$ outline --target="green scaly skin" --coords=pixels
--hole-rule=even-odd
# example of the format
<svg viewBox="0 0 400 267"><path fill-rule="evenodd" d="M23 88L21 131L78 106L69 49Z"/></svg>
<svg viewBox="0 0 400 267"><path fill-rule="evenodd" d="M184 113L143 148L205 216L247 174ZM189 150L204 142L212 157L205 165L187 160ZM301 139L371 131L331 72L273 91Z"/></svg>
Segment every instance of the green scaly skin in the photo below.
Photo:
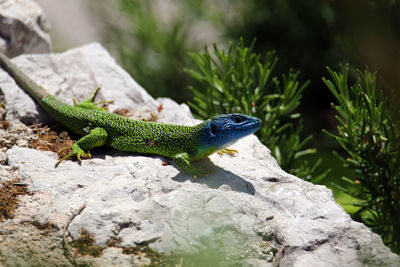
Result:
<svg viewBox="0 0 400 267"><path fill-rule="evenodd" d="M161 155L173 159L179 168L195 177L207 174L205 170L194 167L190 162L205 157L224 148L228 145L243 137L256 131L260 124L259 119L241 114L220 115L195 126L174 125L132 120L116 114L109 113L97 106L93 101L99 89L98 87L91 96L86 100L73 106L65 103L51 95L33 81L21 71L4 55L0 53L0 66L11 75L18 84L30 95L57 121L64 125L82 138L72 145L72 152L57 162L56 166L62 161L72 156L76 156L80 163L82 158L91 158L90 149L106 145L118 150L131 152ZM233 150L227 150L230 154Z"/></svg>

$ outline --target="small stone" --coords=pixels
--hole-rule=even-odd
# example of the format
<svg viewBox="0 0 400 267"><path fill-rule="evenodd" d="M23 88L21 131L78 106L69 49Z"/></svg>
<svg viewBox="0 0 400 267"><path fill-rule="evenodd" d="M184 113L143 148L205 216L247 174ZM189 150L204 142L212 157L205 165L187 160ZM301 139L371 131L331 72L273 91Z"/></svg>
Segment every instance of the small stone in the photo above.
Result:
<svg viewBox="0 0 400 267"><path fill-rule="evenodd" d="M16 145L20 146L21 147L28 147L29 143L28 140L24 139L21 139L16 141Z"/></svg>

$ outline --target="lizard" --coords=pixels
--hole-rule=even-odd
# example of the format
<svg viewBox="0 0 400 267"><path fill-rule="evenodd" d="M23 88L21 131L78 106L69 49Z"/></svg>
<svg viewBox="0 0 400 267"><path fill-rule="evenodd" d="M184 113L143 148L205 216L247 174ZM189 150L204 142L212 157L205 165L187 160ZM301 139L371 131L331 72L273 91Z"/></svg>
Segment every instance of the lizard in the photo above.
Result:
<svg viewBox="0 0 400 267"><path fill-rule="evenodd" d="M4 54L0 53L0 65L15 81L29 95L54 119L76 134L82 137L72 145L64 148L58 152L71 148L71 153L58 160L55 167L68 158L75 156L80 164L83 158L91 158L90 149L106 145L118 150L139 153L160 155L172 159L179 168L194 177L208 175L207 171L192 165L192 162L207 157L215 152L221 151L227 153L237 152L238 151L226 148L240 139L257 131L262 121L255 117L238 113L218 115L193 126L177 125L135 120L116 114L107 112L104 108L100 107L94 101L100 87L96 88L89 98L79 103L72 105L66 103L49 93L30 78L21 70Z"/></svg>

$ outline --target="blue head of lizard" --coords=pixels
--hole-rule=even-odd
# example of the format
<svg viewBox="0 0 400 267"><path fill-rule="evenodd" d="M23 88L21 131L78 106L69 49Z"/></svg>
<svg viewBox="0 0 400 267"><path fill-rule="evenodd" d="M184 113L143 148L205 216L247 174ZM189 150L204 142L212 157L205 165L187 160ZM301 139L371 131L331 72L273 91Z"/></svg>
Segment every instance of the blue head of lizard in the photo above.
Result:
<svg viewBox="0 0 400 267"><path fill-rule="evenodd" d="M235 114L226 114L217 116L205 121L203 125L201 141L201 145L199 146L203 153L209 154L216 151L224 148L235 142L241 138L251 134L257 131L261 124L261 120L257 118L250 116L242 114L237 113Z"/></svg>

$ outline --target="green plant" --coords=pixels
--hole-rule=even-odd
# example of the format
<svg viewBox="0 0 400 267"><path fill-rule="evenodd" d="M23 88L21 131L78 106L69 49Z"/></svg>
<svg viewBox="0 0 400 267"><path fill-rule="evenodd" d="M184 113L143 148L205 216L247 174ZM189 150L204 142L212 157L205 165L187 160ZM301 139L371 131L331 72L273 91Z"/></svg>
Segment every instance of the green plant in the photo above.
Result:
<svg viewBox="0 0 400 267"><path fill-rule="evenodd" d="M161 21L154 1L128 0L119 0L115 3L119 8L120 21L109 20L112 15L105 13L104 33L105 41L112 50L117 52L118 58L125 69L145 88L155 97L167 96L181 101L190 98L186 89L184 92L182 87L186 86L188 77L182 70L187 61L188 44L187 46L188 32L193 18L190 16L177 16L173 17L166 23Z"/></svg>
<svg viewBox="0 0 400 267"><path fill-rule="evenodd" d="M231 23L232 17L238 17L239 1L218 1L212 2L204 0L159 1L126 0L104 1L92 1L91 7L100 13L103 24L103 41L113 53L124 68L154 97L169 97L179 102L186 102L192 97L187 89L190 77L183 72L183 67L188 65L191 60L187 57L188 51L200 51L203 45L211 40L215 42L224 38L227 25ZM103 6L99 3L103 2Z"/></svg>
<svg viewBox="0 0 400 267"><path fill-rule="evenodd" d="M323 78L323 80L338 102L334 107L339 114L336 118L338 122L338 133L334 134L325 131L328 135L335 139L345 151L347 155L343 157L335 153L343 162L346 167L351 168L354 172L354 176L350 178L346 177L342 178L349 184L348 188L340 187L343 191L360 200L357 204L360 208L353 216L356 220L360 220L382 236L383 241L395 251L399 253L400 230L400 125L398 108L388 99L378 87L376 75L368 70L363 71L357 70L355 82L350 86L348 80L349 66L342 67L340 72L336 72L328 68L331 79Z"/></svg>
<svg viewBox="0 0 400 267"><path fill-rule="evenodd" d="M319 162L311 166L305 159L299 167L294 167L294 160L315 152L315 149L304 149L305 145L309 142L312 136L301 139L301 133L303 126L302 122L299 118L300 114L294 112L300 104L301 94L309 82L301 84L298 80L298 72L291 70L280 79L272 74L278 60L274 52L268 52L264 58L253 51L254 41L249 47L245 47L242 38L238 45L230 44L227 51L221 50L214 44L212 53L206 48L204 53L191 53L190 55L197 69L186 69L187 73L191 75L199 84L189 87L194 96L194 102L189 102L189 104L201 118L205 119L217 114L242 112L262 119L262 125L257 133L261 141L271 149L273 155L283 169L305 179L316 181L325 176L326 172L319 175L314 174Z"/></svg>

